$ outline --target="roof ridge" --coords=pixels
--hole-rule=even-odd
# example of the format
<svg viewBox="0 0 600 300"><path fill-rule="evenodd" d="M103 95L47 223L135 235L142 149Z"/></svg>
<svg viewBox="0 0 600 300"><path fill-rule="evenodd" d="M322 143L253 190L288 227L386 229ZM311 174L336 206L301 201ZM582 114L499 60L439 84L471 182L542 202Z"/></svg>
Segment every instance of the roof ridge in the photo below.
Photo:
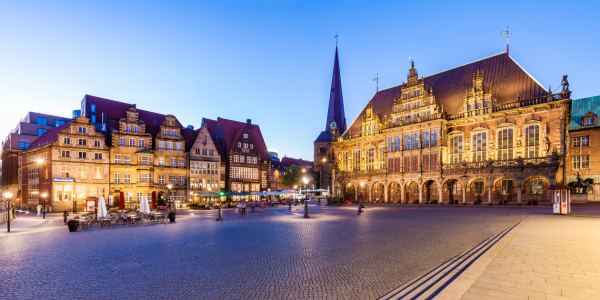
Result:
<svg viewBox="0 0 600 300"><path fill-rule="evenodd" d="M474 63L487 59L497 56L502 55L508 53L506 52L502 52L497 54L496 54L486 57L473 61L448 69L435 73L422 77L425 78L433 76L442 73L455 69L468 65Z"/></svg>

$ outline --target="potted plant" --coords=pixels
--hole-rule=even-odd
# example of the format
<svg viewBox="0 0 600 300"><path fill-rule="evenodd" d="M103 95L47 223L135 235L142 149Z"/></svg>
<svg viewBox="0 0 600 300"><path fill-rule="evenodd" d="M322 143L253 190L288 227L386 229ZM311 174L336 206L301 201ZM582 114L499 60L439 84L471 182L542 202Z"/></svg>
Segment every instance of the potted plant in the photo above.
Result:
<svg viewBox="0 0 600 300"><path fill-rule="evenodd" d="M206 205L204 204L200 204L199 207L199 209L204 210L206 207Z"/></svg>
<svg viewBox="0 0 600 300"><path fill-rule="evenodd" d="M78 228L79 223L78 220L76 220L72 219L74 220L69 220L67 223L68 229L69 227L69 232L76 232Z"/></svg>
<svg viewBox="0 0 600 300"><path fill-rule="evenodd" d="M169 220L170 218L170 222L175 222L176 217L176 213L175 212L170 212L168 215Z"/></svg>

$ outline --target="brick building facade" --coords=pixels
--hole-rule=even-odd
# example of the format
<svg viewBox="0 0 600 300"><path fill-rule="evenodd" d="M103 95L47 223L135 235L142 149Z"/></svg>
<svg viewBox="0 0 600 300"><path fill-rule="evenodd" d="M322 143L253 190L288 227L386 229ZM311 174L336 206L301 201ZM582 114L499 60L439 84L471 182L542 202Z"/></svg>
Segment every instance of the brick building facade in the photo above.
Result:
<svg viewBox="0 0 600 300"><path fill-rule="evenodd" d="M346 130L339 130L333 122L315 141L315 168L320 174L321 187L333 186L334 194L353 200L412 203L507 203L524 204L530 201L549 202L548 186L564 182L564 160L567 154L564 141L569 139L567 128L570 118L570 93L568 89L558 94L550 94L506 52L426 77L419 77L414 63L408 71L407 82L377 92L354 121ZM330 108L336 105L331 95Z"/></svg>

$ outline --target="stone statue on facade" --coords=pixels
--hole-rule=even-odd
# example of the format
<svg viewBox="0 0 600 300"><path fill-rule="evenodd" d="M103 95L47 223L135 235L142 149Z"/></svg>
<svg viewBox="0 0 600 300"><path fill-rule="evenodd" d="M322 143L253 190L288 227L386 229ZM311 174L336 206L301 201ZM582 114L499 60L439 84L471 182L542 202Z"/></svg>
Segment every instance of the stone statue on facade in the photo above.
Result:
<svg viewBox="0 0 600 300"><path fill-rule="evenodd" d="M543 151L546 156L549 152L550 143L548 137L546 136L543 142Z"/></svg>
<svg viewBox="0 0 600 300"><path fill-rule="evenodd" d="M563 88L562 91L569 91L569 84L567 79L568 75L563 75L563 78L561 84Z"/></svg>

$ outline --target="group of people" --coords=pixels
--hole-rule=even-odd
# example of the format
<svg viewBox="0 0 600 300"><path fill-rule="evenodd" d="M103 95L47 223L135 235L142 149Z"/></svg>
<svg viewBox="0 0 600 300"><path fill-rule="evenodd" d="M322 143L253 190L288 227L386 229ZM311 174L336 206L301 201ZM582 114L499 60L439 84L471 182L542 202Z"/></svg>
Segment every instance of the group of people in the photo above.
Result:
<svg viewBox="0 0 600 300"><path fill-rule="evenodd" d="M236 214L242 216L246 215L246 207L250 208L251 212L259 211L260 212L264 212L265 202L261 201L251 201L249 202L238 202L236 205Z"/></svg>

